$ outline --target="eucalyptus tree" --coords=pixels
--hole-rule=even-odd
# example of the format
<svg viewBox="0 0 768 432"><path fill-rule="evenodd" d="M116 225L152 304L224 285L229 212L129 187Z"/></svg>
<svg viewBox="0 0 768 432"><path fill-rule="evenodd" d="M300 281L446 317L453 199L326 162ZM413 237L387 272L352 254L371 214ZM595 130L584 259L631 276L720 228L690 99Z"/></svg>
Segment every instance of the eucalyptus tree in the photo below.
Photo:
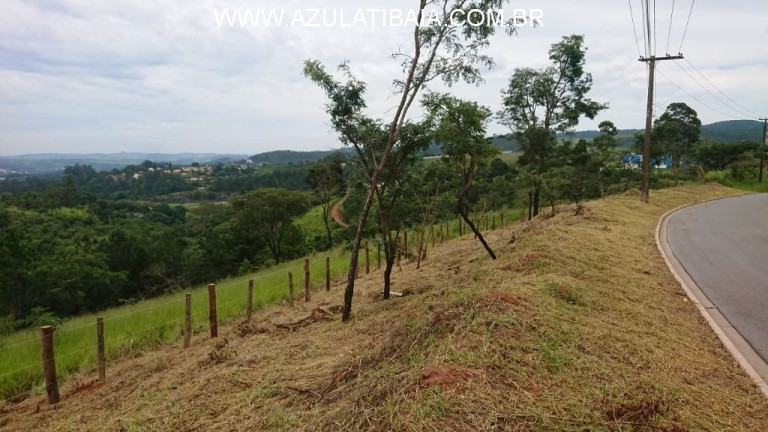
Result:
<svg viewBox="0 0 768 432"><path fill-rule="evenodd" d="M500 151L491 142L486 136L486 127L492 114L490 110L473 102L462 100L448 94L430 93L422 102L434 131L435 140L441 145L444 160L461 179L457 196L456 205L458 213L467 224L484 247L492 259L496 259L495 254L469 216L468 202L469 192L473 185L474 178L478 168L489 164Z"/></svg>
<svg viewBox="0 0 768 432"><path fill-rule="evenodd" d="M390 121L385 124L386 139L383 151L375 161L368 184L368 189L359 219L352 251L344 300L343 321L350 320L358 255L366 222L382 175L394 146L400 137L410 109L419 94L432 82L441 81L449 85L459 82L481 83L480 68L493 66L493 59L482 53L489 44L489 39L499 29L515 30L512 19L506 27L498 26L496 20L489 19L478 22L469 22L470 11L478 10L485 16L494 16L508 0L418 0L418 11L413 30L413 45L409 53L398 51L391 56L402 63L403 78L394 80L395 91L397 103ZM358 151L368 152L368 144L359 136L373 121L362 113L366 105L364 97L366 86L351 75L349 67L345 64L340 67L346 78L346 83L336 81L317 60L306 60L303 73L324 90L329 100L326 110L330 117L332 126L340 136L343 143L354 146Z"/></svg>
<svg viewBox="0 0 768 432"><path fill-rule="evenodd" d="M522 68L515 70L506 89L502 91L503 109L498 115L502 122L511 128L523 151L519 162L526 170L534 191L534 214L538 214L538 199L542 174L548 170L554 149L557 144L556 133L570 131L578 124L581 115L591 119L608 106L586 98L592 86L592 76L584 70L586 50L583 35L571 35L552 45L549 51L549 59L552 64L542 69Z"/></svg>

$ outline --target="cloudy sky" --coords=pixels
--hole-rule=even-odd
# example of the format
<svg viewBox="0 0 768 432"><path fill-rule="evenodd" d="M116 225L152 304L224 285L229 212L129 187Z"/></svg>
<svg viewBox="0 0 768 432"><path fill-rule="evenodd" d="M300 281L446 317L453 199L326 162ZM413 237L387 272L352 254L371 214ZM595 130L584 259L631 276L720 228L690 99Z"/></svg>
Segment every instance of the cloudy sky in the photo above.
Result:
<svg viewBox="0 0 768 432"><path fill-rule="evenodd" d="M348 59L355 74L369 84L369 114L386 119L392 115L391 81L403 74L389 55L398 49L409 50L410 27L372 25L372 20L350 27L341 25L341 9L348 25L358 9L382 8L409 11L418 1L327 0L323 1L147 0L121 1L83 0L2 0L0 24L0 154L55 152L207 152L251 154L276 149L310 150L335 148L340 145L326 122L323 93L300 74L303 60L314 57L330 67ZM643 126L647 75L638 57L628 3L620 0L519 0L507 6L506 15L511 16L513 8L542 9L544 26L521 29L517 36L495 36L488 52L497 60L495 68L484 73L485 82L482 86L458 85L451 90L496 110L500 109L500 92L515 68L545 66L548 46L568 34L584 34L588 48L587 69L594 75L593 99L610 103L610 108L593 121L583 120L578 129L595 128L598 122L608 118L624 129ZM684 101L696 109L704 123L768 114L768 0L697 0L681 50L689 62L661 62L657 79L657 105L662 107L671 102ZM237 8L254 13L284 10L290 18L299 9L305 21L312 19L310 8L322 8L329 20L336 13L336 26L219 26L214 12ZM668 52L677 54L692 0L676 0ZM672 0L657 0L657 53L666 53ZM631 0L640 33L640 0ZM506 129L494 124L490 132L503 133ZM713 89L693 66L718 88ZM690 78L695 77L709 92Z"/></svg>

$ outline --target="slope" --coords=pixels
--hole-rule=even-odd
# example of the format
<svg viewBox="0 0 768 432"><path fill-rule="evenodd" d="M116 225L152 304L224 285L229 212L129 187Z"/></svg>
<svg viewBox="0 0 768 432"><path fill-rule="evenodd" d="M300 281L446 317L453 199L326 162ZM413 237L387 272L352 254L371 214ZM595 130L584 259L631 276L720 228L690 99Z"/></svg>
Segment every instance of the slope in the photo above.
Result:
<svg viewBox="0 0 768 432"><path fill-rule="evenodd" d="M2 407L2 430L117 430L121 431L296 430L612 430L617 431L768 430L768 402L733 361L669 273L653 242L656 222L666 210L692 201L737 193L722 186L708 185L654 191L651 205L642 205L635 193L560 209L559 214L487 233L500 258L491 262L470 235L431 248L419 271L412 262L395 271L393 289L410 295L388 301L380 300L380 271L360 278L353 321L345 325L316 306L333 311L341 301L341 287L315 292L312 301L292 308L284 304L260 311L250 322L221 329L217 342L198 334L186 352L178 344L109 366L106 384L93 383L93 373L71 381L64 390L64 400L55 407L46 406L41 397ZM315 318L291 326L314 311Z"/></svg>

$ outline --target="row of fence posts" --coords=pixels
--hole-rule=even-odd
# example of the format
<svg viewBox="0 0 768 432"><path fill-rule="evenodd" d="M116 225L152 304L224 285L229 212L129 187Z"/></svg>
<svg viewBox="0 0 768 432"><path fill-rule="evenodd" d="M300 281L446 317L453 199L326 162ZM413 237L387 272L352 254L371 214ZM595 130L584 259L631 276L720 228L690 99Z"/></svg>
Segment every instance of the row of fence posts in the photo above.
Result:
<svg viewBox="0 0 768 432"><path fill-rule="evenodd" d="M60 402L60 395L58 387L53 342L54 326L42 326L41 331L41 345L43 374L48 403L53 404ZM104 332L104 319L98 316L96 325L97 333L97 361L98 377L101 382L106 381L106 358ZM210 283L208 287L210 338L218 338L218 326L216 292L216 284ZM189 348L192 330L191 319L192 296L190 292L185 294L185 310L183 330L183 348ZM304 259L304 302L310 302L310 264L309 259ZM253 310L254 279L249 279L248 284L246 310L246 318L250 320ZM438 234L440 243L450 237L449 223L438 223L439 229ZM330 256L325 259L325 290L330 292L331 284ZM294 307L294 289L292 272L288 271L289 305ZM419 265L422 258L426 258L426 243L424 239L424 233L420 233L419 243L420 249L418 256ZM369 245L367 241L364 248L365 266L365 273L370 274L370 254ZM381 269L381 244L377 242L377 269ZM403 231L403 249L408 252L408 231ZM465 222L461 219L457 227L460 236L466 231ZM434 224L430 228L431 243L434 249L436 237ZM484 222L486 230L488 227L488 214L479 220ZM505 225L504 212L501 216L501 228ZM496 227L496 218L493 214L492 229Z"/></svg>

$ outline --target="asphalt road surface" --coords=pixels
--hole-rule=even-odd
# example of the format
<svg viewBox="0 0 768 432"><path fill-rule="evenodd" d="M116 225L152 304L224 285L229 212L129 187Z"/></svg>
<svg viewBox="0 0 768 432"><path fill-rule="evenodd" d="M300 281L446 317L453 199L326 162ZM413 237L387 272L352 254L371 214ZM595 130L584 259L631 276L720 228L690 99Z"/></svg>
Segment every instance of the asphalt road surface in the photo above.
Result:
<svg viewBox="0 0 768 432"><path fill-rule="evenodd" d="M768 194L755 194L718 200L686 208L672 214L668 219L667 232L667 242L674 255L703 292L764 360L768 361Z"/></svg>

